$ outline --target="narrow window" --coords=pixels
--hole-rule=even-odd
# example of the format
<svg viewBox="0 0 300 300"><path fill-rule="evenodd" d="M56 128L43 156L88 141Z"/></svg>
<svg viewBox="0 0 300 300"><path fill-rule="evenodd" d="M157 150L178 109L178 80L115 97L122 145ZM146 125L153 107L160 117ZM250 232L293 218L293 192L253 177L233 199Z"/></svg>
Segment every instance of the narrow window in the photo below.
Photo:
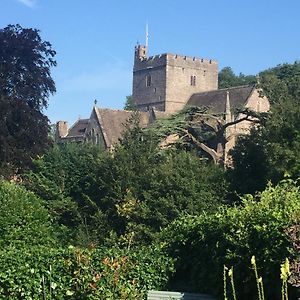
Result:
<svg viewBox="0 0 300 300"><path fill-rule="evenodd" d="M146 78L146 86L149 87L151 86L151 75L147 75Z"/></svg>
<svg viewBox="0 0 300 300"><path fill-rule="evenodd" d="M194 75L192 75L190 79L192 80L190 82L191 86L196 86L196 76Z"/></svg>

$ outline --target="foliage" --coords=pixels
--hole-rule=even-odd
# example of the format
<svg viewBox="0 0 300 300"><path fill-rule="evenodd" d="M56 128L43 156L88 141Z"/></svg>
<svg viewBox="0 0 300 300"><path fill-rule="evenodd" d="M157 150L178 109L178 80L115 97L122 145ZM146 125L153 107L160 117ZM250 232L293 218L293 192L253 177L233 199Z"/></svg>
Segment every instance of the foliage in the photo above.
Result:
<svg viewBox="0 0 300 300"><path fill-rule="evenodd" d="M49 145L50 141L48 137L49 126L47 117L43 115L42 109L46 108L48 97L55 92L55 85L50 74L50 68L57 65L54 59L55 52L52 48L50 42L42 41L38 30L22 28L20 25L10 25L0 30L0 128L0 175L7 177L14 175L30 165L32 157L36 157L44 151Z"/></svg>
<svg viewBox="0 0 300 300"><path fill-rule="evenodd" d="M219 72L218 77L219 89L228 88L237 86L255 84L256 82L256 77L253 75L245 75L241 72L238 76L234 74L233 70L229 67L225 67Z"/></svg>
<svg viewBox="0 0 300 300"><path fill-rule="evenodd" d="M136 106L133 102L132 95L128 95L130 96L126 96L126 101L124 106L124 110L134 111L136 110Z"/></svg>
<svg viewBox="0 0 300 300"><path fill-rule="evenodd" d="M18 186L15 184L3 181L0 181L0 204L1 208L0 213L0 245L1 249L6 249L13 246L20 248L29 245L33 246L42 244L46 246L54 243L55 241L51 220L48 215L48 211L43 206L43 202L32 193L27 191L23 188Z"/></svg>
<svg viewBox="0 0 300 300"><path fill-rule="evenodd" d="M56 61L53 59L56 53L49 42L43 41L40 36L39 30L30 28L23 28L19 25L9 25L0 31L0 95L6 97L19 100L28 104L29 107L39 111L43 108L47 106L47 98L56 91L54 82L50 74L50 68L56 65Z"/></svg>
<svg viewBox="0 0 300 300"><path fill-rule="evenodd" d="M36 157L40 154L50 145L50 141L48 138L48 118L38 111L31 109L28 105L21 101L8 98L4 98L0 96L0 175L6 178L16 173L20 173L22 170L31 165L32 157Z"/></svg>
<svg viewBox="0 0 300 300"><path fill-rule="evenodd" d="M231 173L234 187L241 193L253 193L258 190L262 190L268 180L272 180L273 183L277 183L287 174L296 180L300 175L300 106L300 63L281 65L261 73L261 85L263 94L267 96L271 104L271 109L269 114L259 128L254 128L250 135L243 137L238 141L237 145L232 154L233 158L233 169ZM236 178L245 178L245 182L241 184L236 182Z"/></svg>
<svg viewBox="0 0 300 300"><path fill-rule="evenodd" d="M292 257L294 252L291 247L291 242L285 232L286 228L299 221L300 213L300 193L296 183L291 180L285 180L275 187L270 186L255 198L249 195L243 199L242 207L221 208L216 214L205 214L198 216L181 218L170 225L163 233L163 239L170 254L177 259L176 268L176 275L173 281L173 286L180 286L187 289L205 292L222 294L222 275L223 265L234 266L236 275L235 279L237 283L237 295L242 299L252 299L255 288L255 281L247 267L251 257L255 254L260 274L265 279L265 290L269 299L276 299L280 294L280 284L279 267L286 257Z"/></svg>
<svg viewBox="0 0 300 300"><path fill-rule="evenodd" d="M148 243L152 241L156 233L182 213L188 213L198 214L204 210L213 211L225 197L226 191L226 183L221 169L201 160L192 153L172 151L162 151L157 148L158 138L153 132L144 131L137 126L133 126L125 133L123 138L112 153L99 166L97 180L98 193L99 197L96 203L107 216L111 229L124 239L124 242Z"/></svg>
<svg viewBox="0 0 300 300"><path fill-rule="evenodd" d="M93 233L87 230L86 225L87 218L91 219L98 231L106 231L106 222L103 216L98 223L94 218L95 214L99 217L99 211L96 204L92 202L97 195L98 189L96 182L96 176L101 159L103 154L98 148L88 144L71 144L56 145L47 151L44 156L38 159L34 160L34 168L23 177L25 186L46 201L46 205L59 227L58 231L61 232L62 240L68 243L75 239L81 244L87 244L89 239L88 236Z"/></svg>
<svg viewBox="0 0 300 300"><path fill-rule="evenodd" d="M82 249L71 246L67 249L59 249L36 247L22 250L12 249L5 251L0 251L0 298L13 299L33 299L42 297L46 299L121 299L144 299L147 289L164 289L169 276L173 271L173 261L163 253L159 247L143 248L136 250L123 250L116 248L106 249L102 248L90 249Z"/></svg>
<svg viewBox="0 0 300 300"><path fill-rule="evenodd" d="M25 183L28 188L47 201L47 205L58 221L61 226L71 234L70 238L76 240L81 244L109 242L114 242L113 236L118 237L125 243L150 243L158 232L170 222L183 213L199 214L203 211L214 211L220 202L224 202L227 186L222 169L198 158L194 153L183 152L172 150L162 151L157 147L158 139L152 132L144 131L135 124L124 133L124 137L112 152L102 152L88 145L80 145L74 144L61 147L55 147L35 162L35 169L26 176Z"/></svg>

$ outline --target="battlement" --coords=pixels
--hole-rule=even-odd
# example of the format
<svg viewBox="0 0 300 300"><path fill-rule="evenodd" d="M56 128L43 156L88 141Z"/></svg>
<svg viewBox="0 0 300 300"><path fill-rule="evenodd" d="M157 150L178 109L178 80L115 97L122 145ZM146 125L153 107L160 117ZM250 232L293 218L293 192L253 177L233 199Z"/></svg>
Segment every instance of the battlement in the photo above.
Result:
<svg viewBox="0 0 300 300"><path fill-rule="evenodd" d="M219 63L215 60L202 58L186 56L175 54L168 53L167 56L169 61L173 61L178 64L183 63L187 63L191 62L194 64L199 64L199 65L203 64L208 65L213 64L217 64Z"/></svg>
<svg viewBox="0 0 300 300"><path fill-rule="evenodd" d="M133 90L132 97L133 101L140 110L146 110L154 107L159 110L167 112L173 112L178 111L183 108L185 104L194 93L208 91L217 89L218 85L218 62L215 60L168 53L147 57L147 46L137 45L135 48L135 55L133 73Z"/></svg>
<svg viewBox="0 0 300 300"><path fill-rule="evenodd" d="M141 70L150 69L166 66L167 62L167 54L160 54L162 55L157 55L143 58L138 60L135 60L133 72Z"/></svg>
<svg viewBox="0 0 300 300"><path fill-rule="evenodd" d="M155 68L164 66L168 65L176 67L189 68L195 69L212 68L218 67L218 61L210 59L186 56L175 54L167 53L162 54L148 57L145 57L135 61L134 67L134 71Z"/></svg>

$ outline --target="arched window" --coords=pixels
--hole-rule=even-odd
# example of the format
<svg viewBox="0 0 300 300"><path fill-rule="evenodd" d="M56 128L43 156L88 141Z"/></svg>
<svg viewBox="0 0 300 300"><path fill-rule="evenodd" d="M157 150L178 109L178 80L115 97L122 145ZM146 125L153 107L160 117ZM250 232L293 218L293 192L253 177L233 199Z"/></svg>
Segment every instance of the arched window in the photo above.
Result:
<svg viewBox="0 0 300 300"><path fill-rule="evenodd" d="M151 85L151 75L147 75L146 78L146 87L150 87Z"/></svg>

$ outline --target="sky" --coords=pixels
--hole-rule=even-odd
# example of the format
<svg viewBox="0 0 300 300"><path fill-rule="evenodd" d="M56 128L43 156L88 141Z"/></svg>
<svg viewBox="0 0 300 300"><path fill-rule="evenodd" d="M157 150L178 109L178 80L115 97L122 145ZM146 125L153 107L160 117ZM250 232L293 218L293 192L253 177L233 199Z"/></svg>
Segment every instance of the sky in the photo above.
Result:
<svg viewBox="0 0 300 300"><path fill-rule="evenodd" d="M300 58L300 0L154 0L150 1L126 0L0 0L0 29L10 24L19 24L25 28L38 28L43 40L49 41L57 52L56 58L58 65L52 69L52 76L56 84L57 92L49 100L48 109L44 111L52 123L61 120L66 120L71 124L79 118L89 118L96 98L98 107L122 109L127 96L131 94L134 47L137 43L145 44L145 29L147 22L149 29L149 55L170 53L217 60L221 69L229 65L236 74L256 74L260 71L284 63L292 63Z"/></svg>

